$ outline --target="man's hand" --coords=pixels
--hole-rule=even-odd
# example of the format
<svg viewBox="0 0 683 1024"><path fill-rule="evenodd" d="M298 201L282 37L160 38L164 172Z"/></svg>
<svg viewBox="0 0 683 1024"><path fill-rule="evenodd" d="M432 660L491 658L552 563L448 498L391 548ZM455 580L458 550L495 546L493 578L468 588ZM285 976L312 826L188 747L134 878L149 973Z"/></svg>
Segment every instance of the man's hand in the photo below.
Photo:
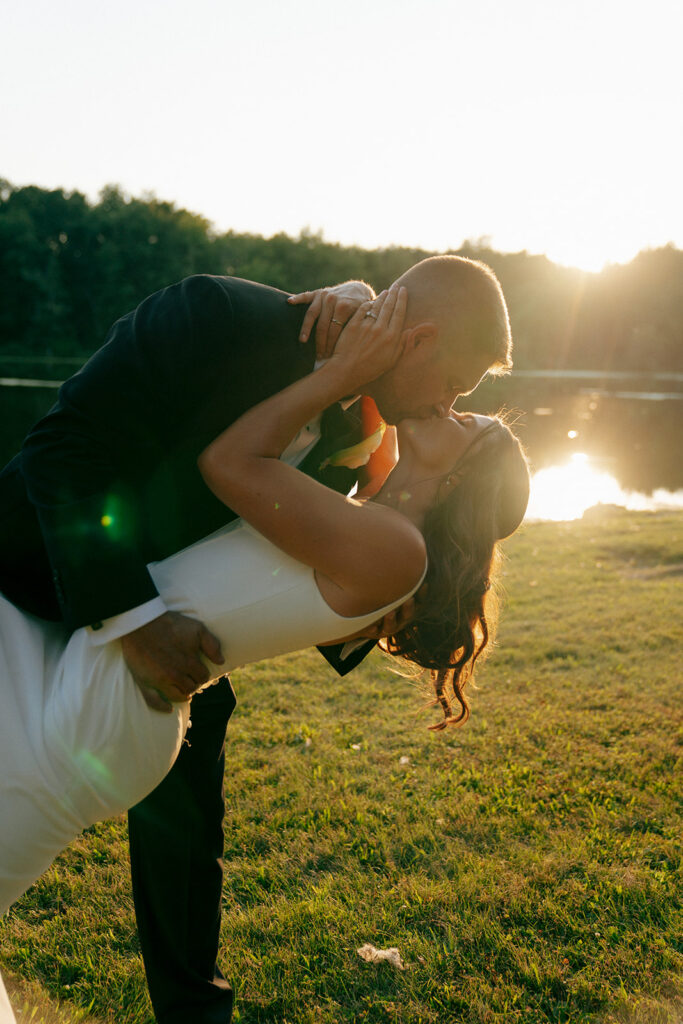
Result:
<svg viewBox="0 0 683 1024"><path fill-rule="evenodd" d="M376 622L360 632L359 636L377 640L397 634L411 621L415 614L416 605L414 596Z"/></svg>
<svg viewBox="0 0 683 1024"><path fill-rule="evenodd" d="M342 328L353 315L362 303L376 297L372 288L363 282L357 281L350 281L330 288L323 288L305 292L290 296L288 302L293 305L300 304L310 304L302 325L299 341L306 342L316 322L316 359L326 359L331 356Z"/></svg>
<svg viewBox="0 0 683 1024"><path fill-rule="evenodd" d="M379 620L359 633L358 636L370 639L380 639L395 635L407 626L415 616L418 603L426 597L428 586L423 582L417 592L409 599Z"/></svg>
<svg viewBox="0 0 683 1024"><path fill-rule="evenodd" d="M200 657L201 653L214 664L221 665L224 661L218 640L199 622L175 612L168 612L121 638L124 659L148 706L158 711L171 712L171 702L185 702L209 679L209 672Z"/></svg>
<svg viewBox="0 0 683 1024"><path fill-rule="evenodd" d="M379 640L396 634L406 627L410 621L414 618L416 610L416 602L422 594L426 593L426 584L423 584L419 591L415 595L374 623L357 632L337 640L316 645L320 647L336 645L358 639Z"/></svg>

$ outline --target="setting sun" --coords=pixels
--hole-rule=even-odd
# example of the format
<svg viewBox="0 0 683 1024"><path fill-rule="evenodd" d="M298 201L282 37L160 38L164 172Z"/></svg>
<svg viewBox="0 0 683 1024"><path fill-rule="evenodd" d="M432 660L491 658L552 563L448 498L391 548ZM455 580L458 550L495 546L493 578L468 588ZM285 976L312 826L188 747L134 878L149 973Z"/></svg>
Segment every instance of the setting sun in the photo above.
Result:
<svg viewBox="0 0 683 1024"><path fill-rule="evenodd" d="M587 509L597 505L617 505L629 509L683 508L683 492L674 493L661 489L655 490L651 496L624 490L612 475L595 467L586 453L578 452L573 454L567 463L541 469L532 476L530 499L526 519L565 521L580 518Z"/></svg>

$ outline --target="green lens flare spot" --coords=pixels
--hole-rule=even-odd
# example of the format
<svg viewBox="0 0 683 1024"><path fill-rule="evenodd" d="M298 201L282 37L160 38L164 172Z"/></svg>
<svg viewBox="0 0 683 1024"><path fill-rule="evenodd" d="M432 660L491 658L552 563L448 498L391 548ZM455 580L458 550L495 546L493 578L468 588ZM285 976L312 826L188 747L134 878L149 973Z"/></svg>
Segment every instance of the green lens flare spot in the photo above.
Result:
<svg viewBox="0 0 683 1024"><path fill-rule="evenodd" d="M104 514L101 518L100 522L103 527L108 528L114 524L114 517L108 514Z"/></svg>

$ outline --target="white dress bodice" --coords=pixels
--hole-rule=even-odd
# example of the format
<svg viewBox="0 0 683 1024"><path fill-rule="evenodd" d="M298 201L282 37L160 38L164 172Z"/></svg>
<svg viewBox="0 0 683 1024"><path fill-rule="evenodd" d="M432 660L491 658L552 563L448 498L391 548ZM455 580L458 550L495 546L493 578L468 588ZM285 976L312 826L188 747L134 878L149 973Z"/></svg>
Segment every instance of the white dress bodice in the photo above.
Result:
<svg viewBox="0 0 683 1024"><path fill-rule="evenodd" d="M418 581L410 592L388 605L360 616L344 617L332 610L321 595L312 569L285 554L244 521L237 520L219 531L161 562L149 566L150 573L168 609L182 613L203 622L221 642L226 663L220 667L220 675L250 663L348 636L369 626L412 595L423 580Z"/></svg>
<svg viewBox="0 0 683 1024"><path fill-rule="evenodd" d="M183 741L189 718L188 704L175 705L172 715L148 709L124 662L118 640L96 647L84 628L67 637L61 627L34 619L0 597L0 913L16 900L75 836L94 822L123 812L153 790L172 766ZM217 676L242 665L348 635L367 626L411 595L361 617L345 618L332 610L319 593L313 570L288 557L249 526L239 520L164 561L150 565L150 571L168 608L201 620L220 639L227 665L214 667Z"/></svg>

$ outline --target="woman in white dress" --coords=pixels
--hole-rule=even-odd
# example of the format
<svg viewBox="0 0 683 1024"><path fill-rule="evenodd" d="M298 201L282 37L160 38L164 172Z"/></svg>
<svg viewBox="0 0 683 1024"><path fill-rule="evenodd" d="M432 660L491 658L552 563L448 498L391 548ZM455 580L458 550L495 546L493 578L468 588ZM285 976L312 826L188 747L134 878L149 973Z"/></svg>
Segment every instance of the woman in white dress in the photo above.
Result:
<svg viewBox="0 0 683 1024"><path fill-rule="evenodd" d="M512 533L523 517L528 495L528 468L516 438L501 421L488 417L454 414L442 419L403 421L398 430L401 459L374 500L365 503L337 494L278 459L298 431L322 410L382 374L399 358L406 299L405 289L396 289L361 307L344 330L333 356L322 368L247 412L203 451L198 463L206 484L242 519L149 569L168 609L203 621L221 643L227 664L215 667L216 677L238 666L304 647L354 637L422 588L415 618L401 633L385 641L388 650L432 671L444 725L464 721L468 712L464 689L476 659L489 641L486 606L497 540ZM95 648L82 628L69 638L60 626L33 618L0 598L0 913L6 910L81 830L136 803L158 784L178 756L192 705L178 702L169 715L148 708L124 661L119 640ZM450 706L453 696L460 706L456 715Z"/></svg>

